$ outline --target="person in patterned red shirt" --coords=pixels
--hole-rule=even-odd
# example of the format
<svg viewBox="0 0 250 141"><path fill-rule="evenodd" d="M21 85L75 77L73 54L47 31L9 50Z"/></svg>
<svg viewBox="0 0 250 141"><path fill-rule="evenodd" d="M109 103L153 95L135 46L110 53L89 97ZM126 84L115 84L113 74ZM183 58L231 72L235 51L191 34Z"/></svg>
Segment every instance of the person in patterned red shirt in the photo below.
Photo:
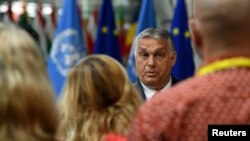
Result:
<svg viewBox="0 0 250 141"><path fill-rule="evenodd" d="M194 0L194 17L190 19L189 23L191 28L192 42L203 59L203 63L194 77L179 83L167 91L162 92L154 97L149 101L143 104L136 116L129 134L128 141L161 141L165 140L172 141L204 141L208 140L208 125L215 124L250 124L250 51L250 38L250 0Z"/></svg>

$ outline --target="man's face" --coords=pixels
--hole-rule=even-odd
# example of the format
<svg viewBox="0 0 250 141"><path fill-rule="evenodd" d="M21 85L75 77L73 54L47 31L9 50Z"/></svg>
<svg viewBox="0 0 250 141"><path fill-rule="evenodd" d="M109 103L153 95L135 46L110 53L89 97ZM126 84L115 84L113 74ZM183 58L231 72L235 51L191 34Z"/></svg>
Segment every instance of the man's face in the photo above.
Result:
<svg viewBox="0 0 250 141"><path fill-rule="evenodd" d="M144 39L139 39L138 44L138 46L136 52L136 70L140 80L144 84L156 90L161 89L167 84L170 78L172 66L173 66L176 60L176 56L175 52L171 51L170 44L166 41L159 41L155 39L151 38L142 38Z"/></svg>

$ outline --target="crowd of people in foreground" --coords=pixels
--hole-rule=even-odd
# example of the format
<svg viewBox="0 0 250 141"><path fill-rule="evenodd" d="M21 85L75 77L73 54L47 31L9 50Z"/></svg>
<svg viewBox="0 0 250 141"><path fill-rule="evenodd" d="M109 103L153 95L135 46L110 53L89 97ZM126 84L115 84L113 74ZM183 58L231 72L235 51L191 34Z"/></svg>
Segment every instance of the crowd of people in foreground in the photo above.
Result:
<svg viewBox="0 0 250 141"><path fill-rule="evenodd" d="M17 27L0 24L0 140L7 141L122 141L180 141L185 140L196 141L207 140L209 124L250 124L250 47L249 43L250 29L250 0L221 0L217 1L205 0L195 0L193 17L189 19L192 41L195 48L203 60L203 63L194 76L188 79L173 85L175 80L170 71L178 56L174 49L167 31L152 28L146 29L136 38L136 70L138 74L138 80L137 85L132 84L128 79L126 72L121 64L112 58L105 55L91 55L84 58L69 71L63 91L57 104L53 98L54 94L47 75L46 68L35 42L29 34Z"/></svg>

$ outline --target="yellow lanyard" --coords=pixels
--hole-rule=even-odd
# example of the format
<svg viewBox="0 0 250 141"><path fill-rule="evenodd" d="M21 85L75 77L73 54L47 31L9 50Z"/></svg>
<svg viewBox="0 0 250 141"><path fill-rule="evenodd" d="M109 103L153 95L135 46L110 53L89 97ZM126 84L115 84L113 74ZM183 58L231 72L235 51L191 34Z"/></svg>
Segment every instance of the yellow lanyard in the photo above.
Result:
<svg viewBox="0 0 250 141"><path fill-rule="evenodd" d="M221 70L228 69L228 68L245 67L250 67L250 58L244 57L234 57L236 58L231 58L218 61L204 66L199 69L197 73L198 76L202 76L207 74Z"/></svg>

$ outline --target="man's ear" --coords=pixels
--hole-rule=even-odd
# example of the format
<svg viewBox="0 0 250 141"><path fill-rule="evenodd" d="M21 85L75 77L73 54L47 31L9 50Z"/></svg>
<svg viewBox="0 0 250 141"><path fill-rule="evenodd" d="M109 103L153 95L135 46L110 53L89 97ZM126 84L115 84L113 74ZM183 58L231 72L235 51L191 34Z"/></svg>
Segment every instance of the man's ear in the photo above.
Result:
<svg viewBox="0 0 250 141"><path fill-rule="evenodd" d="M189 25L191 37L192 43L195 49L196 47L197 51L198 49L199 51L202 46L202 42L203 44L202 40L201 31L200 27L199 22L197 19L191 18L193 19L189 19Z"/></svg>
<svg viewBox="0 0 250 141"><path fill-rule="evenodd" d="M177 57L177 53L175 51L171 53L173 54L171 56L172 62L172 66L174 66L176 62Z"/></svg>

